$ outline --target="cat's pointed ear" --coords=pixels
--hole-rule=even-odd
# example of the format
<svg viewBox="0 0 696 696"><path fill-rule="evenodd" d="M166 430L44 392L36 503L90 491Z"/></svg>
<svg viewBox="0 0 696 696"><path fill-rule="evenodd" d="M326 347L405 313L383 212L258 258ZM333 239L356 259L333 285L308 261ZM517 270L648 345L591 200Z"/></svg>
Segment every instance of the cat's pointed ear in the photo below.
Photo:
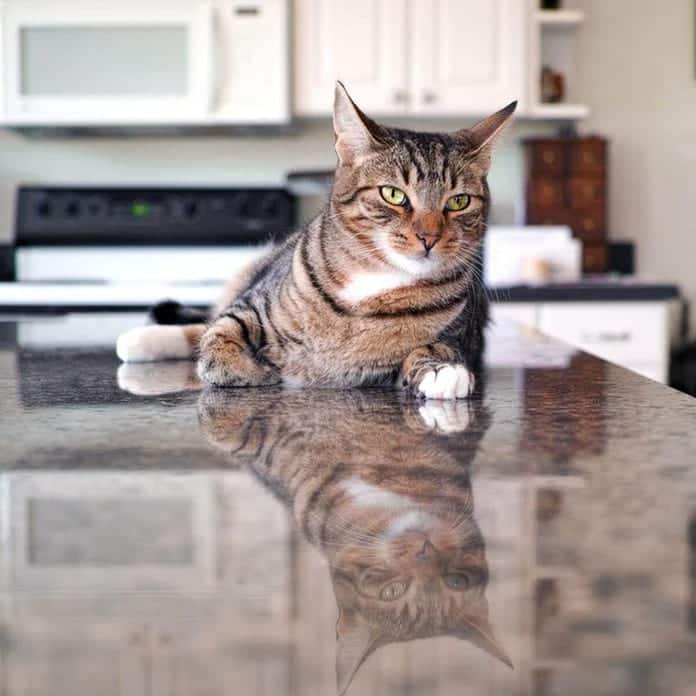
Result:
<svg viewBox="0 0 696 696"><path fill-rule="evenodd" d="M486 599L482 598L479 604L473 612L469 610L460 623L459 630L456 634L458 638L469 641L484 651L502 662L514 670L514 665L502 645L495 637L488 615L488 605Z"/></svg>
<svg viewBox="0 0 696 696"><path fill-rule="evenodd" d="M336 628L337 639L336 656L336 672L338 696L343 696L347 690L359 668L377 646L378 638L373 627L362 618L357 610L341 610Z"/></svg>
<svg viewBox="0 0 696 696"><path fill-rule="evenodd" d="M364 114L351 99L347 91L341 82L337 82L335 90L333 122L335 135L335 147L341 164L354 164L363 158L383 147L384 129Z"/></svg>
<svg viewBox="0 0 696 696"><path fill-rule="evenodd" d="M453 134L454 138L465 142L470 149L470 154L475 155L483 160L484 168L488 169L490 165L490 156L493 145L509 123L517 107L517 101L513 101L504 108L481 121L472 127L458 131Z"/></svg>

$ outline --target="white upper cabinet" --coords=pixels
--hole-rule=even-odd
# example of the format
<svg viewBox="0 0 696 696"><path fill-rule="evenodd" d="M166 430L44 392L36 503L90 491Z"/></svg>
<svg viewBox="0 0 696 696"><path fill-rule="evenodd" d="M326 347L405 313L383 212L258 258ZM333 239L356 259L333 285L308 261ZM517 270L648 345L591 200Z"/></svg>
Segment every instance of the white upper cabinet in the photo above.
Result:
<svg viewBox="0 0 696 696"><path fill-rule="evenodd" d="M483 115L500 108L514 99L523 100L525 95L525 39L529 7L524 0L354 0L345 3L332 0L295 0L295 113L301 116L330 114L334 81L341 79L361 107L370 114L465 115Z"/></svg>
<svg viewBox="0 0 696 696"><path fill-rule="evenodd" d="M407 0L353 0L346 2L331 0L294 0L295 50L295 114L303 116L325 115L331 113L335 81L339 79L343 81L362 109L372 114L387 113L405 113L407 104Z"/></svg>
<svg viewBox="0 0 696 696"><path fill-rule="evenodd" d="M524 69L526 12L526 4L520 0L410 0L410 26L420 28L412 33L411 60L410 111L417 114L450 115L470 114L483 115L501 108L515 99L522 101L526 93Z"/></svg>

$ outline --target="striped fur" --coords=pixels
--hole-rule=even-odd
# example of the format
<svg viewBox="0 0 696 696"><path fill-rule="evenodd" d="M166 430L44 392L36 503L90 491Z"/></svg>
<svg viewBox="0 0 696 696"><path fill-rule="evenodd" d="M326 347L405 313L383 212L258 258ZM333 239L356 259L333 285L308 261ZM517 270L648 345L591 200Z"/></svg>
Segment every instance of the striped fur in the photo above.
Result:
<svg viewBox="0 0 696 696"><path fill-rule="evenodd" d="M485 590L488 579L484 540L474 517L474 502L469 470L491 418L479 402L419 404L384 392L357 392L346 396L320 390L284 394L282 399L261 398L250 392L207 390L199 400L200 425L212 443L249 468L291 511L298 529L326 557L339 610L337 664L339 691L344 692L361 663L377 648L388 643L448 634L471 641L509 665L509 659L494 637L489 621ZM448 436L431 428L432 421L444 422L444 411L450 424Z"/></svg>
<svg viewBox="0 0 696 696"><path fill-rule="evenodd" d="M340 84L337 88L334 120L339 161L332 192L325 210L248 272L202 334L198 349L198 370L202 379L216 386L253 386L279 383L340 387L400 383L425 397L456 398L468 396L473 384L472 374L480 368L484 329L488 315L487 297L481 281L481 246L490 199L486 181L492 142L514 111L514 104L473 127L453 134L428 134L383 127L370 120L356 107ZM398 187L407 194L409 205L391 205L379 193L385 185ZM458 212L445 210L446 200L461 193L470 196L468 208Z"/></svg>

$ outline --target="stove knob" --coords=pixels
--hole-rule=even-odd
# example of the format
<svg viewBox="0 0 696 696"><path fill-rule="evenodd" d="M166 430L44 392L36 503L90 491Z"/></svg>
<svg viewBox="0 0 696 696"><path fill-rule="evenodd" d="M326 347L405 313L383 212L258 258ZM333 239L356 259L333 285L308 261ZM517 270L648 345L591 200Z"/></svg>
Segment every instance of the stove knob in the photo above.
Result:
<svg viewBox="0 0 696 696"><path fill-rule="evenodd" d="M66 213L68 217L74 218L80 216L80 205L79 201L73 200L68 202L66 206Z"/></svg>
<svg viewBox="0 0 696 696"><path fill-rule="evenodd" d="M278 194L268 194L263 199L261 203L260 212L262 217L267 220L276 220L283 216L287 211L288 201L285 196Z"/></svg>
<svg viewBox="0 0 696 696"><path fill-rule="evenodd" d="M198 202L191 200L185 201L182 210L184 217L189 218L193 218L197 215L198 211Z"/></svg>
<svg viewBox="0 0 696 696"><path fill-rule="evenodd" d="M232 201L232 215L233 219L241 220L245 220L250 217L251 211L249 196L243 192L239 194L235 195Z"/></svg>
<svg viewBox="0 0 696 696"><path fill-rule="evenodd" d="M49 200L43 200L37 205L36 210L37 215L42 218L48 218L52 213L52 206Z"/></svg>
<svg viewBox="0 0 696 696"><path fill-rule="evenodd" d="M199 208L198 204L196 200L188 199L173 198L171 201L171 208L173 217L177 218L190 219L194 218L198 214Z"/></svg>

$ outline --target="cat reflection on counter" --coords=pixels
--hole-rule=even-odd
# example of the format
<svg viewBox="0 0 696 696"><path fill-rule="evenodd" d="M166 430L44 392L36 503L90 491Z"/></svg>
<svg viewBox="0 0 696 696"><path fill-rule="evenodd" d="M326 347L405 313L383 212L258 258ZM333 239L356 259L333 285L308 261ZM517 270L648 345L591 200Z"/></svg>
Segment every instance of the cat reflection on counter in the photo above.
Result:
<svg viewBox="0 0 696 696"><path fill-rule="evenodd" d="M387 644L443 635L466 639L512 668L512 663L492 633L485 591L489 579L484 540L475 519L469 467L490 419L485 409L476 403L452 402L420 405L400 399L392 394L309 392L284 394L282 401L255 392L204 391L198 404L201 427L211 442L249 468L289 508L300 531L326 557L339 613L337 624L337 682L339 694L344 694L360 666L376 649ZM393 411L397 410L406 427L395 428Z"/></svg>

